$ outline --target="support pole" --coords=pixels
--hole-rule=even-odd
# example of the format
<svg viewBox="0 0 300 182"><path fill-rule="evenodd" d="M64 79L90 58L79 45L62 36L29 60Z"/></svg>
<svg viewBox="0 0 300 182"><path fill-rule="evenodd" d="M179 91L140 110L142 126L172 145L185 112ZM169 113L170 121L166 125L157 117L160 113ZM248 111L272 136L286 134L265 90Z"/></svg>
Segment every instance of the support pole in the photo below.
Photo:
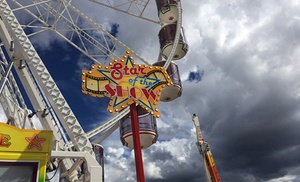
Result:
<svg viewBox="0 0 300 182"><path fill-rule="evenodd" d="M144 173L142 157L141 147L140 143L139 126L138 115L137 111L137 107L135 103L134 103L130 105L130 109L131 121L133 136L134 148L135 158L136 170L137 182L143 182L145 181L144 177Z"/></svg>

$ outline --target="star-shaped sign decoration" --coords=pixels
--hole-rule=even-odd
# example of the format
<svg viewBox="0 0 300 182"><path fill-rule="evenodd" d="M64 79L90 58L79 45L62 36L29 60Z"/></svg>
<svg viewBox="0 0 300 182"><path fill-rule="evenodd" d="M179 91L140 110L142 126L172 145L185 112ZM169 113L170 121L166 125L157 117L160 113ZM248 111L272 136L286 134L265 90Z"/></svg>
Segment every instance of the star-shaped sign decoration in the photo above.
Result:
<svg viewBox="0 0 300 182"><path fill-rule="evenodd" d="M35 134L31 137L26 137L25 139L28 143L29 141L28 149L36 148L37 149L41 151L42 149L42 145L40 144L46 140L47 139L41 138L39 138L37 134Z"/></svg>
<svg viewBox="0 0 300 182"><path fill-rule="evenodd" d="M173 85L172 81L164 68L159 66L151 66L140 64L142 65L135 64L135 63L131 53L127 50L122 59L112 60L108 66L93 64L91 70L82 70L82 92L95 97L109 97L110 101L107 110L112 114L120 111L134 103L139 105L150 113L155 117L159 117L160 113L157 108L163 88L167 85Z"/></svg>

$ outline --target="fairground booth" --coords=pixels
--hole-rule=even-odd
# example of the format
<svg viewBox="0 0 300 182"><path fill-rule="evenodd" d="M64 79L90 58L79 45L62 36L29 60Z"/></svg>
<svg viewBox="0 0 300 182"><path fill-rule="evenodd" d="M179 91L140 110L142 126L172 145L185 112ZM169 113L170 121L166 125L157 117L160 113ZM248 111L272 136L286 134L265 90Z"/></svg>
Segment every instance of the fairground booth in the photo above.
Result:
<svg viewBox="0 0 300 182"><path fill-rule="evenodd" d="M52 139L52 131L38 130L30 130L20 129L13 126L2 123L0 123L0 182L18 182L22 181L27 182L44 182L46 175L46 165L51 155Z"/></svg>

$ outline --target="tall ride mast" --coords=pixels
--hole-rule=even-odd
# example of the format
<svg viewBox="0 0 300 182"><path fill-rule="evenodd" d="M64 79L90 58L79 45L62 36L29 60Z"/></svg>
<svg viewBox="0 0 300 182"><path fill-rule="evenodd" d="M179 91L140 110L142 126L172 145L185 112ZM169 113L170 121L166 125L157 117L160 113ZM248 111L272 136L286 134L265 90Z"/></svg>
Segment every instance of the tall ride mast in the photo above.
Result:
<svg viewBox="0 0 300 182"><path fill-rule="evenodd" d="M217 170L212 154L210 150L209 144L203 138L200 128L200 123L197 115L195 114L193 114L193 118L192 119L194 123L196 130L197 137L197 141L196 143L198 147L200 154L203 160L204 167L206 172L207 178L209 182L219 182L221 181L219 176Z"/></svg>

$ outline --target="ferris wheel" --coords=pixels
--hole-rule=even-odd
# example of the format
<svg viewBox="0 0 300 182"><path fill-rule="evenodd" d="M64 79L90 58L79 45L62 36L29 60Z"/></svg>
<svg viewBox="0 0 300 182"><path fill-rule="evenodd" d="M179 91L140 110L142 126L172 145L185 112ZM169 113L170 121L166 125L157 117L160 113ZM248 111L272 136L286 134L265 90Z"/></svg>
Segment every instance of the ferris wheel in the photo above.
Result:
<svg viewBox="0 0 300 182"><path fill-rule="evenodd" d="M148 66L160 66L166 69L172 81L172 86L167 86L161 94L160 101L169 102L179 97L182 91L178 67L174 62L184 57L188 50L188 46L185 39L182 24L181 4L179 0L156 0L155 4L157 11L153 12L156 16L146 17L145 12L154 5L152 0L85 0L89 3L93 3L97 6L106 8L123 13L133 20L137 18L160 27L158 34L159 49L157 62L151 64L134 50L121 41L78 9L71 0L0 0L0 29L1 47L0 51L1 59L1 71L0 102L7 118L6 124L25 129L53 130L53 141L51 159L48 166L49 171L55 170L60 164L61 168L60 177L69 181L104 181L101 155L103 155L103 148L98 144L119 127L123 145L133 149L132 133L129 122L129 107L118 113L110 119L91 131L84 131L80 123L77 119L42 60L31 41L31 37L50 31L63 40L67 42L96 65L103 65L104 60L113 60L122 59L123 53L127 51L131 53L136 62L140 62ZM146 148L156 142L157 135L155 118L145 111L142 107L138 107L140 122L142 148ZM82 80L83 92L93 95L91 90L95 88L85 84L87 80ZM40 127L32 119L34 115L38 116ZM101 136L92 141L90 140L101 133ZM32 110L29 109L29 104L24 100L29 100ZM156 77L155 73L147 75L151 77ZM22 92L20 87L25 88Z"/></svg>

